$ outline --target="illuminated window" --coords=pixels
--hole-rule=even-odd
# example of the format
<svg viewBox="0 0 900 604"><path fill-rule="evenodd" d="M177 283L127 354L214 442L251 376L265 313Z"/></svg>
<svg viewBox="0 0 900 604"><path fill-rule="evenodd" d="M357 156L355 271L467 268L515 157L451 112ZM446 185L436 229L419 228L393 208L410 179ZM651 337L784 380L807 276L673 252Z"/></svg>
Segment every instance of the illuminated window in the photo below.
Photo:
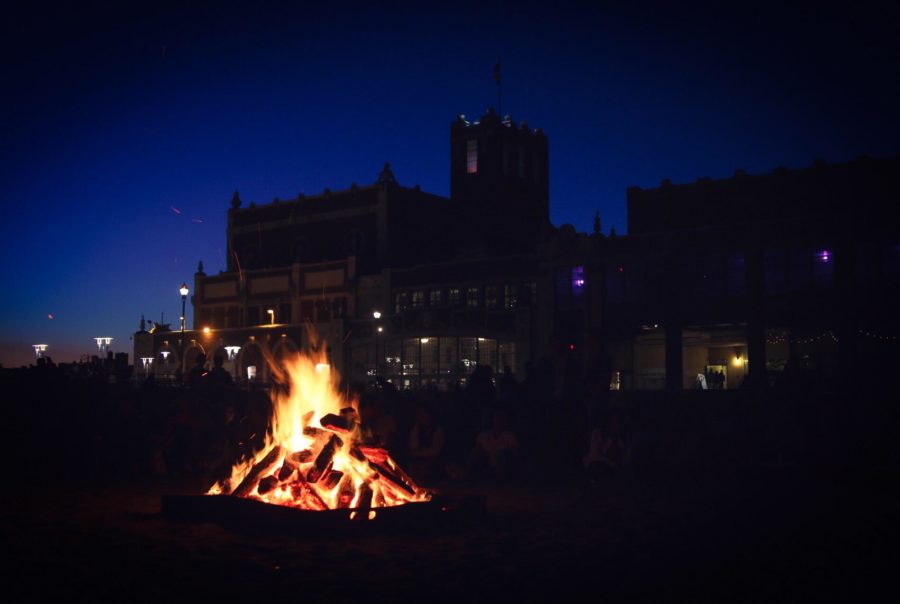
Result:
<svg viewBox="0 0 900 604"><path fill-rule="evenodd" d="M475 287L471 287L467 289L466 300L466 306L470 308L475 308L479 306L479 288Z"/></svg>
<svg viewBox="0 0 900 604"><path fill-rule="evenodd" d="M441 302L442 302L441 297L442 291L438 289L434 289L429 292L429 302L430 306L440 306Z"/></svg>
<svg viewBox="0 0 900 604"><path fill-rule="evenodd" d="M582 266L577 266L573 267L566 267L557 269L556 288L556 302L559 307L565 309L577 307L582 303L585 286L584 270Z"/></svg>
<svg viewBox="0 0 900 604"><path fill-rule="evenodd" d="M461 300L460 288L452 288L448 291L449 297L448 301L450 305L455 307L460 306Z"/></svg>
<svg viewBox="0 0 900 604"><path fill-rule="evenodd" d="M467 142L467 173L472 174L477 173L478 169L477 154L478 156L477 139L469 139Z"/></svg>
<svg viewBox="0 0 900 604"><path fill-rule="evenodd" d="M414 308L418 308L424 306L424 292L420 290L412 291L411 298L411 306Z"/></svg>
<svg viewBox="0 0 900 604"><path fill-rule="evenodd" d="M832 251L827 249L817 250L813 255L813 261L812 278L813 284L816 288L825 289L829 289L834 287L834 256Z"/></svg>

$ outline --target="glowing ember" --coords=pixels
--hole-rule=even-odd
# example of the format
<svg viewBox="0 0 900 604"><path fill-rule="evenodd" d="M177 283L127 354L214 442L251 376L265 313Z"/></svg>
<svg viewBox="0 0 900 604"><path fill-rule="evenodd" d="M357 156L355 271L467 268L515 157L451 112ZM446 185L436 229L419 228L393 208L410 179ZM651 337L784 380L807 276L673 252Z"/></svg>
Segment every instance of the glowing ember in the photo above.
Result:
<svg viewBox="0 0 900 604"><path fill-rule="evenodd" d="M366 510L362 515L371 520L375 518L374 508L401 505L405 503L428 501L432 493L418 487L378 443L367 443L361 439L357 401L346 401L339 393L339 379L322 352L316 355L298 354L283 360L283 371L273 364L272 369L280 381L290 383L289 395L273 393L273 419L263 448L252 457L235 465L229 478L214 485L207 494L225 494L308 510L347 508Z"/></svg>

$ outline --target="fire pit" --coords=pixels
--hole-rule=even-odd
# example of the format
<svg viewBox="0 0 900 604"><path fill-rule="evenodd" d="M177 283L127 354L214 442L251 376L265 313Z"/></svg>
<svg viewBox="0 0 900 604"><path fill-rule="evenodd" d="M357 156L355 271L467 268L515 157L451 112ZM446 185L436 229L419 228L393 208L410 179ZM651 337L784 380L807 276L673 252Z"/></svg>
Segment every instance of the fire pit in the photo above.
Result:
<svg viewBox="0 0 900 604"><path fill-rule="evenodd" d="M311 529L333 530L339 526L348 526L348 521L398 527L412 520L417 524L439 522L484 511L484 501L440 498L432 491L419 487L383 448L366 435L360 422L356 401L347 401L339 393L337 376L324 357L299 353L285 360L283 366L271 365L278 379L290 385L287 393L272 391L273 415L263 449L235 464L229 477L214 484L204 496L168 496L163 498L163 513L172 519L194 521L216 521L224 524L289 527L305 532Z"/></svg>
<svg viewBox="0 0 900 604"><path fill-rule="evenodd" d="M418 534L468 526L485 515L485 498L477 496L457 497L434 496L429 501L382 508L376 510L342 509L314 511L264 503L257 500L226 495L169 495L162 498L162 514L173 521L194 523L211 522L239 532L297 537L332 536L341 534L389 533L394 534L413 533Z"/></svg>

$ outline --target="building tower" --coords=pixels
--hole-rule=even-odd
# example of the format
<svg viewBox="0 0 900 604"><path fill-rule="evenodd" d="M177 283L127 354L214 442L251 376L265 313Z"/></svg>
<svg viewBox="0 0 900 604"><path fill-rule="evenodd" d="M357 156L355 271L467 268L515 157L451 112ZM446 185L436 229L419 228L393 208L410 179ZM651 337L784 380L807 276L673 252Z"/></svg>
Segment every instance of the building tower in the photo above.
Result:
<svg viewBox="0 0 900 604"><path fill-rule="evenodd" d="M532 248L545 234L549 226L549 170L547 138L540 129L531 130L525 122L515 125L511 117L500 118L492 108L477 122L468 122L462 114L451 124L451 198L463 220L461 232L467 232L497 251L517 251Z"/></svg>

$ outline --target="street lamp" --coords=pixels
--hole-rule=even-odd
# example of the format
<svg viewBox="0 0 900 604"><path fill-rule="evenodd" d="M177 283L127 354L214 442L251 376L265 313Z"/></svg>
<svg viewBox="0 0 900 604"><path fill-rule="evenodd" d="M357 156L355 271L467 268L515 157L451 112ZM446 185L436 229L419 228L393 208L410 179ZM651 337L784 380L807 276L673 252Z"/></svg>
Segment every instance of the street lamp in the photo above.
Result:
<svg viewBox="0 0 900 604"><path fill-rule="evenodd" d="M181 325L181 335L180 352L182 368L182 378L185 369L184 348L185 318L185 309L186 301L189 291L188 287L184 281L179 290L181 296L182 302Z"/></svg>
<svg viewBox="0 0 900 604"><path fill-rule="evenodd" d="M275 318L274 309L267 309L266 311L270 316L270 324L274 326L275 320Z"/></svg>
<svg viewBox="0 0 900 604"><path fill-rule="evenodd" d="M374 341L374 350L375 372L377 376L379 373L379 355L378 344L379 334L384 330L380 325L376 326ZM376 310L372 313L373 318L377 321L381 318L382 314L380 311Z"/></svg>
<svg viewBox="0 0 900 604"><path fill-rule="evenodd" d="M110 345L113 338L111 337L95 337L94 339L98 346L98 350L102 353L108 351Z"/></svg>
<svg viewBox="0 0 900 604"><path fill-rule="evenodd" d="M141 357L142 364L145 371L145 375L149 376L150 372L154 359L154 357Z"/></svg>

